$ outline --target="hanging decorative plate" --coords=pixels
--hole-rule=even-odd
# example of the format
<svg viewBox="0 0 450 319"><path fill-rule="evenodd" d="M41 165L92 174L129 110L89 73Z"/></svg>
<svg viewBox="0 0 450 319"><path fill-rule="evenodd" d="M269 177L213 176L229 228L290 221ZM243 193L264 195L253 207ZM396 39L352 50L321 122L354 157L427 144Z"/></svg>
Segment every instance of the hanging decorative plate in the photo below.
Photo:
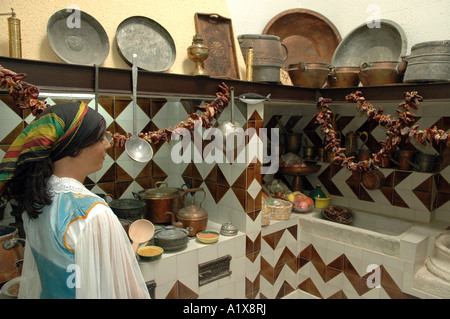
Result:
<svg viewBox="0 0 450 319"><path fill-rule="evenodd" d="M116 33L116 40L121 56L128 64L132 65L133 53L137 53L137 59L136 63L139 68L149 71L160 72L166 71L173 65L176 55L176 47L173 39L167 30L154 20L141 16L133 16L122 21L118 27Z"/></svg>
<svg viewBox="0 0 450 319"><path fill-rule="evenodd" d="M289 55L284 64L287 70L290 64L297 64L300 62L313 62L330 63L335 50L341 40L341 37L336 27L325 17L317 12L305 9L292 9L281 12L271 19L264 28L263 34L279 36L281 42L286 45L289 51Z"/></svg>
<svg viewBox="0 0 450 319"><path fill-rule="evenodd" d="M51 16L47 24L47 38L53 51L64 61L71 64L92 65L98 65L103 63L108 55L110 46L108 37L104 29L98 21L88 14L82 11L76 12L66 9L62 9Z"/></svg>

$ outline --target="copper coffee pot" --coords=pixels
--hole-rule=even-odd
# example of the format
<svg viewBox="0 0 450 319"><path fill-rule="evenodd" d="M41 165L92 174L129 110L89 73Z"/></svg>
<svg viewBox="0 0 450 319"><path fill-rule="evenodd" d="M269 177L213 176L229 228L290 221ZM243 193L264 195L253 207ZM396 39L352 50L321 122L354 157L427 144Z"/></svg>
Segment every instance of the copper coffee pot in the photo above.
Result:
<svg viewBox="0 0 450 319"><path fill-rule="evenodd" d="M195 236L197 232L205 230L207 225L208 219L208 214L206 210L201 207L205 198L206 194L203 188L193 188L185 191L185 192L182 196L182 201L184 204L184 198L186 195L188 193L200 191L204 194L203 198L199 206L194 206L194 196L192 196L192 200L191 205L185 207L181 209L176 213L176 217L179 222L175 221L175 214L172 212L165 212L172 216L172 225L183 228L187 228L189 231L189 236Z"/></svg>

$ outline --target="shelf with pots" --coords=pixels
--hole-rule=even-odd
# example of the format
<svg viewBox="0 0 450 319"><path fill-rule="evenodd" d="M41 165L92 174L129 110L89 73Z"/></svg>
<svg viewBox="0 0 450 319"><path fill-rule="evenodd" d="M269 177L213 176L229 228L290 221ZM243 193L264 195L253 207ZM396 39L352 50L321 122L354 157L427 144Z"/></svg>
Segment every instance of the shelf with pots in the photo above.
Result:
<svg viewBox="0 0 450 319"><path fill-rule="evenodd" d="M345 96L357 90L362 90L366 98L374 102L388 102L401 100L404 96L404 92L417 91L429 101L450 101L450 82L430 83L401 83L392 85L363 87L329 88L309 88L276 84L259 83L221 78L154 72L140 70L137 92L141 96L200 98L211 99L219 84L223 82L234 87L236 96L250 92L266 96L271 93L271 102L280 103L288 102L315 105L319 96L330 98L334 102L345 102ZM88 66L4 57L0 57L0 65L15 72L28 74L24 81L32 83L44 91L59 91L85 93L95 93L96 83L98 88L98 92L104 94L132 94L131 69L123 69L111 68Z"/></svg>

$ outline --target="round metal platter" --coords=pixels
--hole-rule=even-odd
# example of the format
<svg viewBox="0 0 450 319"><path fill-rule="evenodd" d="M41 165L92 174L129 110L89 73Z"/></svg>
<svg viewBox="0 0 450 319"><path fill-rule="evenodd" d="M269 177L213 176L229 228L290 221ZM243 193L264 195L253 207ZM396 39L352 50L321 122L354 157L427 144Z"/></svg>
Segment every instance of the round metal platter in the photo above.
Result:
<svg viewBox="0 0 450 319"><path fill-rule="evenodd" d="M139 68L149 71L161 72L169 69L174 63L176 55L176 51L175 44L171 36L166 29L156 22L148 18L140 16L135 16L126 19L119 24L116 33L116 41L121 55L126 62L132 65L132 57L134 53L138 54L136 63Z"/></svg>
<svg viewBox="0 0 450 319"><path fill-rule="evenodd" d="M108 55L110 46L108 37L104 29L98 21L88 14L82 11L78 11L72 12L72 10L62 9L51 16L47 24L47 37L51 47L56 54L64 61L71 64L91 65L103 63Z"/></svg>
<svg viewBox="0 0 450 319"><path fill-rule="evenodd" d="M401 57L405 54L407 46L407 41L405 33L399 25L392 21L380 19L379 25L372 25L365 23L359 26L349 33L342 41L335 50L331 63L335 67L358 67L365 62L388 61L401 61Z"/></svg>

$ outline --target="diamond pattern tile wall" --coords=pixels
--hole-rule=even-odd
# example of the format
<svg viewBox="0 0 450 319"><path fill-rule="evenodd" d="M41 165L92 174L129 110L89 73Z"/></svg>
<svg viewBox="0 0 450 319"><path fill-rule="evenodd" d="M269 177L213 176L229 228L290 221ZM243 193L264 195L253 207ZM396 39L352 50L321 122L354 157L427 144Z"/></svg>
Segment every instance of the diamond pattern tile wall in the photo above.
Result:
<svg viewBox="0 0 450 319"><path fill-rule="evenodd" d="M387 214L396 215L397 208L410 209L411 213L401 217L408 219L422 221L429 221L442 211L443 215L450 205L450 192L446 187L450 182L450 170L446 170L450 163L450 147L419 146L416 142L402 144L402 149L415 150L430 154L437 151L441 154L442 160L433 173L424 173L401 170L394 166L389 169L381 169L387 179L380 190L366 190L361 183L361 177L359 173L352 175L338 165L324 162L319 162L322 167L318 173L302 177L303 186L306 192L311 191L317 183L322 185L329 194L333 196L333 202L337 204L342 203L346 205L353 203L355 207L363 207L365 203L373 203L382 196L383 200L386 204L383 213ZM289 107L279 108L267 108L264 123L265 128L279 127L277 118L281 120L286 128L303 134L309 146L323 147L322 143L323 137L319 127L314 118L315 110L307 108ZM367 121L367 117L357 115L356 109L351 105L331 105L332 109L336 116L337 129L342 132L343 136L350 131L359 132L368 132L369 137L366 143L358 137L358 149L369 149L376 150L380 148L380 141L385 138L385 130L381 127ZM422 128L429 127L436 125L445 130L450 130L450 121L447 114L441 114L432 106L424 110L420 110L414 122ZM384 113L395 115L395 105L383 105ZM279 174L275 176L289 185L292 177ZM427 178L423 178L422 174L427 174Z"/></svg>

